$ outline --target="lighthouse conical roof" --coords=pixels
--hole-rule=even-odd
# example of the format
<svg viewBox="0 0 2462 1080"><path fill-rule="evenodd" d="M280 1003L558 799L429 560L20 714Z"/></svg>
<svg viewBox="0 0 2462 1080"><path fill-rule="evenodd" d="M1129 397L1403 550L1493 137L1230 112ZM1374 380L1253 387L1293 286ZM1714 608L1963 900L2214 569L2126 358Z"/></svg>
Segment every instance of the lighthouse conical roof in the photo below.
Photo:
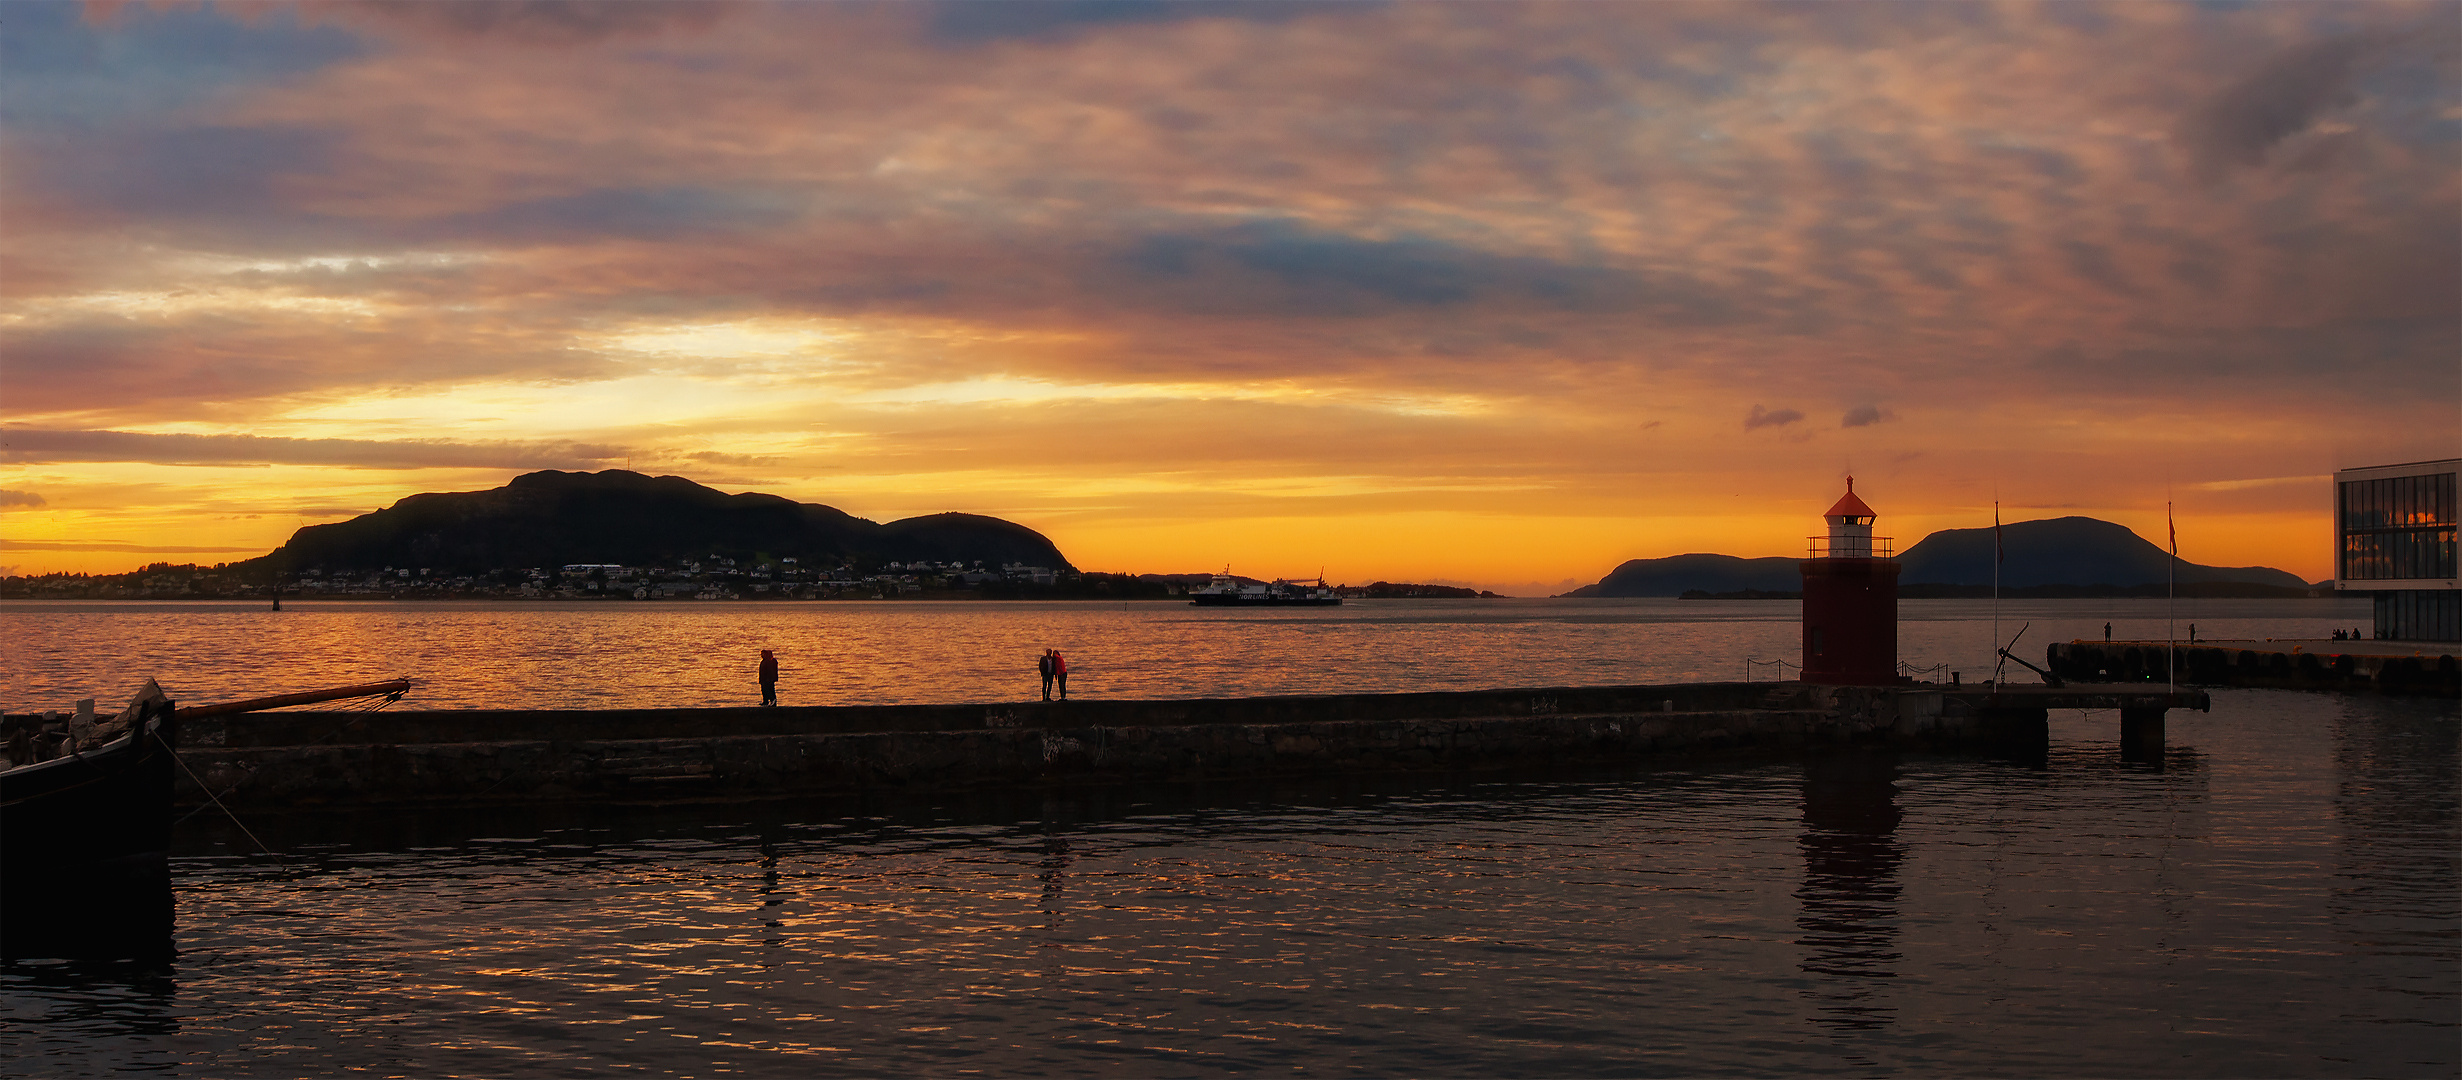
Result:
<svg viewBox="0 0 2462 1080"><path fill-rule="evenodd" d="M1850 478L1847 493L1825 513L1825 517L1855 516L1860 517L1877 517L1876 512L1863 502L1853 491Z"/></svg>

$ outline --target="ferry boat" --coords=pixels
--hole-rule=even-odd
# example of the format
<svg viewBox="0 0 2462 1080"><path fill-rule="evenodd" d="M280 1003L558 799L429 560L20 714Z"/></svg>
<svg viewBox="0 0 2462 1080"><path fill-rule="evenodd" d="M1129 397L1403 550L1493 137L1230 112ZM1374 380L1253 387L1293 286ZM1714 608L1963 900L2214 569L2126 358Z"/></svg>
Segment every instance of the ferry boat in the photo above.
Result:
<svg viewBox="0 0 2462 1080"><path fill-rule="evenodd" d="M1192 605L1201 606L1336 606L1343 600L1320 577L1313 588L1281 578L1269 584L1243 584L1229 574L1227 570L1213 576L1208 586L1190 593Z"/></svg>

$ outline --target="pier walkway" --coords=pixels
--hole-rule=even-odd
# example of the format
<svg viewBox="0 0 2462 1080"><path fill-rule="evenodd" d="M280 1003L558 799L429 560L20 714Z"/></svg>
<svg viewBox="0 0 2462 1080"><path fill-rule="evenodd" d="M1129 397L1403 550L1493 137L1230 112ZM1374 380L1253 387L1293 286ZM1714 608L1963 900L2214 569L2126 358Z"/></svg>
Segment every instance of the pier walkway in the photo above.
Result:
<svg viewBox="0 0 2462 1080"><path fill-rule="evenodd" d="M874 791L1470 769L1718 754L1778 755L1858 745L2042 754L2051 708L2118 708L2139 742L2159 746L2163 710L2209 707L2202 692L2155 692L2144 686L2047 688L2040 685L1837 687L1798 682L1537 688L1484 691L1165 700L1099 700L951 705L525 711L285 712L201 717L181 724L176 736L185 764L178 801L263 809L553 802L709 801Z"/></svg>
<svg viewBox="0 0 2462 1080"><path fill-rule="evenodd" d="M2122 684L2163 684L2169 674L2181 685L2360 691L2462 698L2462 667L2456 663L2462 643L2319 639L2201 640L2194 642L2077 640L2048 646L2046 667L2061 679ZM2176 660L2166 657L2166 650L2176 650Z"/></svg>

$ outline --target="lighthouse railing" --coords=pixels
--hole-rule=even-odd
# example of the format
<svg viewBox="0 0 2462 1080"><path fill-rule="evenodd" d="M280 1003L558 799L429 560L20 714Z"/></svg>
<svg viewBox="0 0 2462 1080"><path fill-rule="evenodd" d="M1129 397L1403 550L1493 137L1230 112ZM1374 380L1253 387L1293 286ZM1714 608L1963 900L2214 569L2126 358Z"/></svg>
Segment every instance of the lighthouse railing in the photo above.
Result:
<svg viewBox="0 0 2462 1080"><path fill-rule="evenodd" d="M1809 536L1809 558L1871 558L1888 559L1894 557L1894 538L1883 536L1861 537L1835 537L1824 535Z"/></svg>

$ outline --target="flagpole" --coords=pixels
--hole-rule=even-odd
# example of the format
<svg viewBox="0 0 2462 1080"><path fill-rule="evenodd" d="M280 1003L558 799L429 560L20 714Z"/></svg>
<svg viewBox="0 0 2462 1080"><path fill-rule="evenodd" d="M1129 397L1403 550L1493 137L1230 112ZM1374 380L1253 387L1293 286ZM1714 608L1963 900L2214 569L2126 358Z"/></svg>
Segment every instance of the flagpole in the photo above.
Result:
<svg viewBox="0 0 2462 1080"><path fill-rule="evenodd" d="M1995 684L2004 665L1998 654L2002 647L1997 633L2000 622L2001 566L2003 558L2002 532L1999 505L1995 499L1994 509L1995 562L1994 567L1992 632L1991 645L1995 662Z"/></svg>
<svg viewBox="0 0 2462 1080"><path fill-rule="evenodd" d="M2176 657L2177 651L2176 628L2176 566L2178 562L2176 523L2174 519L2172 502L2166 501L2167 532L2170 543L2170 558L2167 562L2167 688L2176 693Z"/></svg>

